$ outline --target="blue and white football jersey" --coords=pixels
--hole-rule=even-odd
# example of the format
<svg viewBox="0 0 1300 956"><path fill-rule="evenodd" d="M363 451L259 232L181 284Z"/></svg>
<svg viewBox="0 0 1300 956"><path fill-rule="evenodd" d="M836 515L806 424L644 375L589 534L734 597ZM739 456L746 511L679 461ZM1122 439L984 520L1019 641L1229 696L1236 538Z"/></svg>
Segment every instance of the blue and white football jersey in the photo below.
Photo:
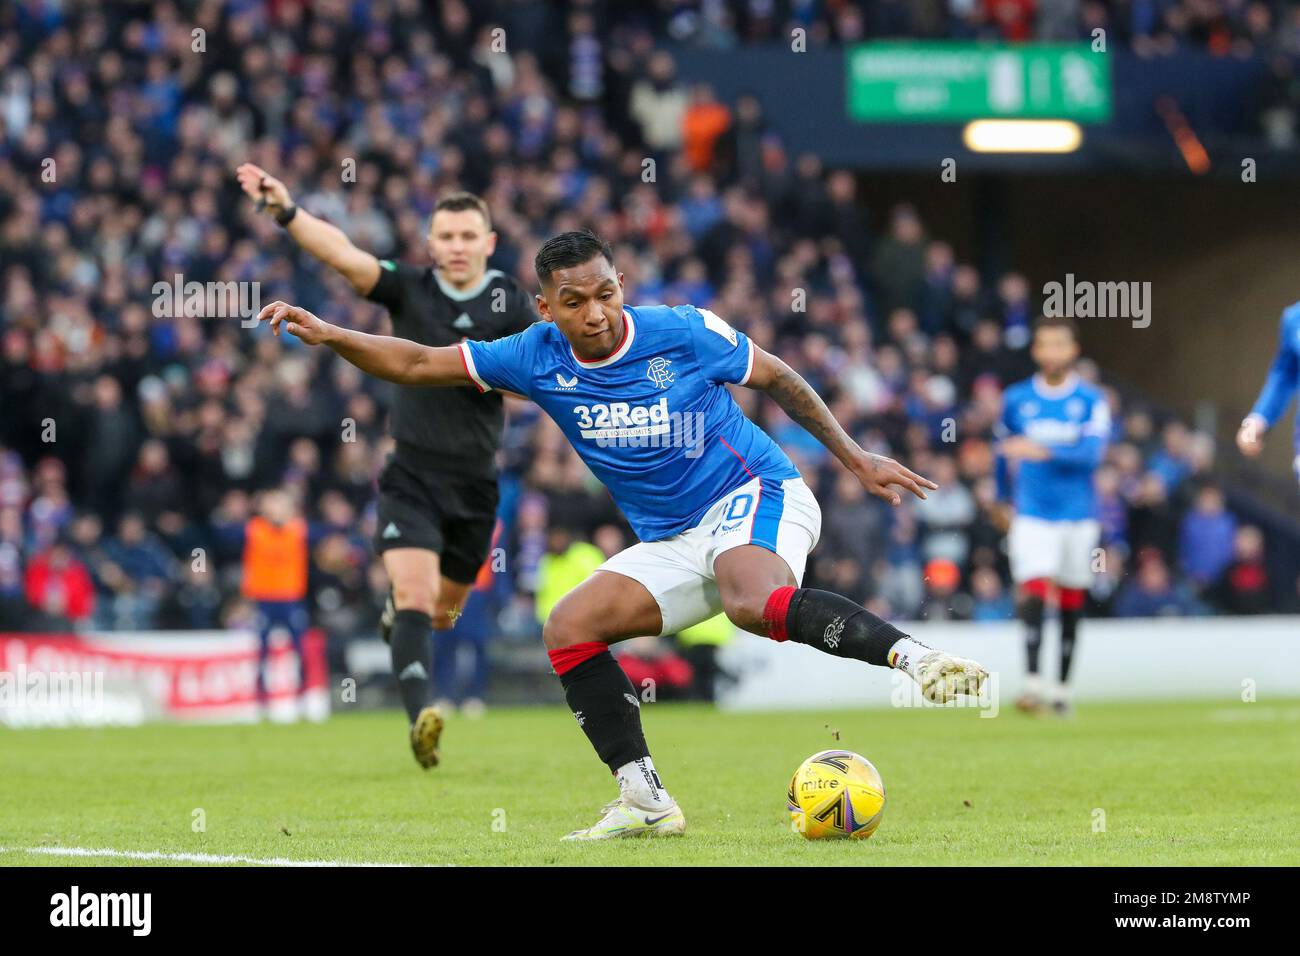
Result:
<svg viewBox="0 0 1300 956"><path fill-rule="evenodd" d="M459 346L470 378L484 391L498 387L531 398L555 421L594 474L604 484L642 541L662 540L695 526L715 501L755 478L762 479L763 495L780 495L781 482L799 474L779 445L745 416L726 388L726 383L744 384L753 370L754 348L749 339L713 313L690 306L624 307L624 338L607 358L590 362L578 359L558 326L540 321L522 332L492 341L465 341Z"/></svg>
<svg viewBox="0 0 1300 956"><path fill-rule="evenodd" d="M1072 374L1062 385L1052 388L1039 375L1006 387L1003 414L997 433L999 437L1021 435L1049 449L1052 457L1043 461L1020 460L1017 474L1008 476L1005 459L998 460L999 489L1004 498L1011 498L1017 514L1053 521L1077 521L1096 518L1093 476L1103 457L1111 429L1110 409L1101 391Z"/></svg>
<svg viewBox="0 0 1300 956"><path fill-rule="evenodd" d="M1270 428L1285 414L1300 387L1300 302L1296 302L1282 312L1278 351L1270 367L1265 383L1251 413L1262 418ZM1295 432L1296 469L1300 474L1300 416L1297 416Z"/></svg>

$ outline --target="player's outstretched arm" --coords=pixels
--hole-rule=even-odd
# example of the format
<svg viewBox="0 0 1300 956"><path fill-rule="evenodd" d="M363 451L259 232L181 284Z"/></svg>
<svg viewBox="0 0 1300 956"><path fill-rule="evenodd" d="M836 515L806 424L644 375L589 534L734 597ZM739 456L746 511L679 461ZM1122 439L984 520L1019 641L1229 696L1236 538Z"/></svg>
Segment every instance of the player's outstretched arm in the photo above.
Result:
<svg viewBox="0 0 1300 956"><path fill-rule="evenodd" d="M1292 398L1300 387L1300 355L1288 340L1288 325L1284 316L1278 352L1270 367L1263 387L1255 404L1240 426L1236 439L1239 450L1248 457L1257 457L1263 450L1265 433L1283 416Z"/></svg>
<svg viewBox="0 0 1300 956"><path fill-rule="evenodd" d="M305 250L344 277L358 294L365 295L375 287L380 275L378 258L354 245L341 229L296 207L285 184L251 162L237 167L236 175L242 190L262 208L279 218L292 214L285 225L286 233Z"/></svg>
<svg viewBox="0 0 1300 956"><path fill-rule="evenodd" d="M844 431L822 399L800 375L778 358L754 345L754 366L746 385L767 394L792 418L812 434L853 473L870 493L894 505L901 504L901 497L896 488L906 489L919 498L926 499L925 489L938 489L935 483L913 472L892 459L866 452Z"/></svg>
<svg viewBox="0 0 1300 956"><path fill-rule="evenodd" d="M373 335L339 327L322 320L307 310L277 300L263 308L258 315L258 321L269 321L274 335L279 336L283 329L308 345L325 345L349 362L368 374L402 385L413 386L459 386L471 383L458 347L430 347L400 338Z"/></svg>

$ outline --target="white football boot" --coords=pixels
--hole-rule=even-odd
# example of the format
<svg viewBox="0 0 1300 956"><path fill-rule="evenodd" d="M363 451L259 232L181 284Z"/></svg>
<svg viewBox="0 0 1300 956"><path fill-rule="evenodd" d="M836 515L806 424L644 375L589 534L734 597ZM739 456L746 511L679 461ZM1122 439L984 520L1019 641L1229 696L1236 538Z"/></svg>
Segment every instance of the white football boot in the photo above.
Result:
<svg viewBox="0 0 1300 956"><path fill-rule="evenodd" d="M923 696L933 703L946 703L961 695L978 697L988 676L987 670L975 661L954 656L942 650L933 650L923 656L915 668L914 678L920 686Z"/></svg>
<svg viewBox="0 0 1300 956"><path fill-rule="evenodd" d="M1059 682L1055 685L1051 706L1053 713L1057 716L1063 718L1071 718L1075 715L1069 686Z"/></svg>
<svg viewBox="0 0 1300 956"><path fill-rule="evenodd" d="M676 803L663 810L645 810L628 803L621 797L603 806L601 818L592 826L571 832L561 839L567 841L588 841L627 837L657 836L678 836L684 833L686 826L684 815Z"/></svg>
<svg viewBox="0 0 1300 956"><path fill-rule="evenodd" d="M1038 673L1028 673L1025 679L1023 691L1016 701L1016 708L1025 713L1036 716L1043 716L1049 712L1047 686L1044 680Z"/></svg>

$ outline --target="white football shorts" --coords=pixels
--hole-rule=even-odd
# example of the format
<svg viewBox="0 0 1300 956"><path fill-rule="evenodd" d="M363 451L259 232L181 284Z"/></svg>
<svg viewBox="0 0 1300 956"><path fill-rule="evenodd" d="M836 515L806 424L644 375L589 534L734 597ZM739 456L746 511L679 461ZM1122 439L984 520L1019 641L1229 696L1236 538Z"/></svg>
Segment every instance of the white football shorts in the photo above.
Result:
<svg viewBox="0 0 1300 956"><path fill-rule="evenodd" d="M1076 589L1090 589L1093 580L1092 565L1093 552L1100 540L1100 524L1097 520L1053 521L1017 514L1011 521L1008 537L1008 549L1013 580L1018 584L1039 578L1051 579L1060 587Z"/></svg>
<svg viewBox="0 0 1300 956"><path fill-rule="evenodd" d="M599 569L618 573L642 583L654 597L662 613L662 634L672 634L711 618L723 610L714 574L714 562L719 554L745 544L757 544L779 555L787 563L797 583L801 585L808 554L820 538L821 512L813 494L801 477L782 480L754 478L714 503L696 526L664 540L639 543L609 558Z"/></svg>

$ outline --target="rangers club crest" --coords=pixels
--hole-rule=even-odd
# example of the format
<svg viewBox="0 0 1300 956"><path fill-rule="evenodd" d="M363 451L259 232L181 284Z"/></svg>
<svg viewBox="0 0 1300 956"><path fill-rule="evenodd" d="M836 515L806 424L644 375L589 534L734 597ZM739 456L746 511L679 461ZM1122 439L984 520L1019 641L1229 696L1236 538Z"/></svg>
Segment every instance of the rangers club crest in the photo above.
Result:
<svg viewBox="0 0 1300 956"><path fill-rule="evenodd" d="M660 389L665 389L674 382L674 373L669 370L670 361L660 357L656 357L648 361L647 377Z"/></svg>

